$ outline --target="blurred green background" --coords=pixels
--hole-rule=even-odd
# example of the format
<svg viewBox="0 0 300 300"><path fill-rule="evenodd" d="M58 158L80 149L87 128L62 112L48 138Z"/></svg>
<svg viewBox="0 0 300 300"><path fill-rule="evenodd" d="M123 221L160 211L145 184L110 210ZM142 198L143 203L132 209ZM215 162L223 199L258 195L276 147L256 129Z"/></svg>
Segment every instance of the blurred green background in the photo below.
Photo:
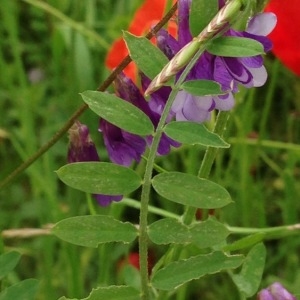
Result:
<svg viewBox="0 0 300 300"><path fill-rule="evenodd" d="M82 103L79 92L96 89L109 73L104 64L105 57L112 43L128 25L141 0L50 0L46 2L31 0L1 0L0 17L0 181L31 155L55 133ZM216 214L217 218L232 226L251 227L267 227L298 223L300 215L300 80L280 64L271 54L267 54L266 61L269 77L267 84L262 88L247 90L241 89L236 98L236 105L229 122L225 139L232 144L231 148L220 152L213 169L211 179L227 188L235 202ZM137 275L134 269L121 270L120 264L128 252L137 250L136 245L111 244L94 249L87 249L65 243L52 236L20 237L9 238L2 232L1 252L14 249L22 253L22 258L15 271L2 282L2 289L28 277L40 280L38 299L45 300L56 299L62 296L82 298L87 296L92 288L102 285L127 283L128 277L134 282ZM66 135L44 155L8 186L0 191L0 230L22 228L41 228L70 216L89 214L88 196L64 186L53 172L66 163L68 140ZM263 285L279 280L293 290L299 290L300 282L299 260L300 237L294 236L266 242L268 253ZM190 299L218 299L240 299L228 276L224 274L195 281L189 288ZM196 174L205 149L195 146L174 150L168 157L159 158L157 163L168 170L178 170ZM138 221L138 210L119 203L107 208L95 207L98 214L110 214L122 220ZM98 116L87 110L80 119L82 123L88 124L93 139L97 145L102 160L108 160L101 136L98 132ZM151 204L181 214L181 207L154 196ZM154 257L158 258L164 249L157 249L153 246ZM149 215L150 222L157 219L157 215ZM138 199L138 193L131 197Z"/></svg>

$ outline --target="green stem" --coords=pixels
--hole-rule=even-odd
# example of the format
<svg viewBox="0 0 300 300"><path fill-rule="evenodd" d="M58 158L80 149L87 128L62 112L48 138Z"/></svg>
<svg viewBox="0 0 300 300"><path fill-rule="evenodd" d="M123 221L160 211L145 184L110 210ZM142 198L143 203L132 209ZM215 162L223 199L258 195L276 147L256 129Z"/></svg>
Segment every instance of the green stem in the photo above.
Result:
<svg viewBox="0 0 300 300"><path fill-rule="evenodd" d="M147 219L148 213L148 206L150 195L151 182L153 169L154 169L155 163L154 163L159 143L163 132L163 128L165 124L173 103L182 83L191 69L205 49L206 43L203 43L198 51L186 67L177 81L170 94L165 106L153 137L152 145L151 145L147 161L144 177L144 183L142 188L141 201L140 219L139 230L139 250L141 282L142 293L141 298L144 300L149 300L149 289L148 266L148 238L147 229L148 223Z"/></svg>
<svg viewBox="0 0 300 300"><path fill-rule="evenodd" d="M206 151L200 168L198 173L198 177L203 178L208 178L209 175L218 150L218 148L208 147ZM217 118L213 132L221 136L222 136L226 128L226 124L229 116L229 112L224 112L220 111ZM191 207L187 207L183 216L182 220L184 224L189 225L193 220L195 216L197 209L198 208Z"/></svg>
<svg viewBox="0 0 300 300"><path fill-rule="evenodd" d="M208 177L212 166L216 156L218 148L208 147L205 154L200 168L198 173L198 177L204 178ZM219 112L215 125L213 132L221 136L222 136L226 128L226 124L229 116L229 112ZM187 225L191 224L195 217L196 212L197 208L192 207L188 206L185 211L182 218L182 222ZM171 248L170 247L168 253L167 251L167 256L169 256L169 259L173 261L178 259L180 255L181 250L181 246L175 246ZM164 299L167 297L165 292L161 292L158 299Z"/></svg>
<svg viewBox="0 0 300 300"><path fill-rule="evenodd" d="M298 222L297 224L287 225L274 227L266 228L248 228L240 227L228 226L227 224L227 228L231 233L232 234L237 234L244 235L260 233L265 233L267 234L266 239L273 239L276 237L280 237L289 235L295 233L300 230L300 225Z"/></svg>
<svg viewBox="0 0 300 300"><path fill-rule="evenodd" d="M149 205L148 206L148 212L155 214L162 217L168 218L181 219L181 216L163 209L161 208ZM123 198L122 201L113 203L113 205L118 206L124 206L134 208L140 210L141 208L141 202L133 199L127 198Z"/></svg>
<svg viewBox="0 0 300 300"><path fill-rule="evenodd" d="M296 144L283 142L279 141L263 140L262 140L251 138L244 139L231 137L233 138L228 138L228 142L231 144L245 144L251 146L261 146L267 148L285 150L300 151L300 145Z"/></svg>
<svg viewBox="0 0 300 300"><path fill-rule="evenodd" d="M212 165L215 159L216 155L218 151L218 148L212 147L208 147L206 151L205 155L198 173L198 177L203 178L208 178L209 175L211 170ZM220 111L218 114L213 132L222 137L226 129L226 125L230 114L228 111Z"/></svg>
<svg viewBox="0 0 300 300"><path fill-rule="evenodd" d="M140 228L139 226L140 233L139 240L140 270L141 275L142 297L143 300L149 299L149 290L148 267L148 262L147 258L148 254L148 242L147 225L148 205L149 201L151 184L152 172L155 165L154 161L155 161L156 154L162 133L163 133L163 128L165 124L173 103L181 85L190 71L205 49L206 43L203 43L196 54L190 61L177 81L170 94L165 106L153 137L152 145L151 145L147 161L144 177L144 183L142 189L141 199L140 222Z"/></svg>
<svg viewBox="0 0 300 300"><path fill-rule="evenodd" d="M95 208L95 203L94 199L93 199L91 194L86 194L87 199L87 203L89 210L90 215L97 215L97 212Z"/></svg>
<svg viewBox="0 0 300 300"><path fill-rule="evenodd" d="M147 161L144 177L144 183L142 188L141 199L140 219L139 230L139 245L140 267L141 280L142 292L141 299L145 300L149 300L149 289L148 266L148 235L147 230L148 222L147 218L148 214L148 205L150 196L151 182L155 159L159 143L163 132L163 128L165 124L173 103L177 94L179 90L179 84L177 84L172 91L166 104L157 127L156 131L153 136L153 140L150 149Z"/></svg>

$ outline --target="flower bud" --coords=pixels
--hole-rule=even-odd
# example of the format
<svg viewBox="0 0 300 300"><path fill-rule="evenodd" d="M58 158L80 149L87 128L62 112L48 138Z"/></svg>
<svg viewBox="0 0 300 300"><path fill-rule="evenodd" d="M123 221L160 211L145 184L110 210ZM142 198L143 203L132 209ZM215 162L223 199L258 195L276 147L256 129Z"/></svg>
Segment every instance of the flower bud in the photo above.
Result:
<svg viewBox="0 0 300 300"><path fill-rule="evenodd" d="M68 160L69 163L77 162L98 161L100 160L96 149L95 145L91 139L89 134L89 130L86 125L82 124L77 120L69 130L69 137Z"/></svg>
<svg viewBox="0 0 300 300"><path fill-rule="evenodd" d="M88 128L86 125L82 124L77 120L69 130L69 137L68 160L69 163L81 162L96 161L100 161L96 148L94 143L90 137ZM105 206L109 205L113 201L119 201L122 199L122 195L110 195L94 194L93 196L101 206Z"/></svg>

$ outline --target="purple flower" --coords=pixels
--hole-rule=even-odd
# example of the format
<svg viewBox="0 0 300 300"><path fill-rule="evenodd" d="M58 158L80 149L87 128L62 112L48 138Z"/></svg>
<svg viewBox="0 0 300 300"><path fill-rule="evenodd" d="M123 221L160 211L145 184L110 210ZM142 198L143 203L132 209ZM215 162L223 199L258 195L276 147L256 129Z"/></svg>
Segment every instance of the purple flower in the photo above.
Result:
<svg viewBox="0 0 300 300"><path fill-rule="evenodd" d="M95 145L91 139L89 134L89 130L86 125L82 124L77 120L69 130L69 140L68 155L67 155L69 163L80 162L96 161L100 161ZM119 201L122 199L122 195L109 195L95 194L93 196L101 206L105 206L109 205L113 201Z"/></svg>
<svg viewBox="0 0 300 300"><path fill-rule="evenodd" d="M296 297L289 293L280 283L276 282L275 282L266 289L261 290L257 296L257 299L260 300L296 300Z"/></svg>
<svg viewBox="0 0 300 300"><path fill-rule="evenodd" d="M73 125L68 131L69 135L68 160L69 163L78 162L99 161L99 157L95 145L91 139L89 134L89 130L86 125L82 124L77 120Z"/></svg>
<svg viewBox="0 0 300 300"><path fill-rule="evenodd" d="M238 92L238 83L248 88L262 86L265 82L267 78L267 74L263 64L263 60L261 56L237 58L216 56L205 51L201 56L188 75L186 80L204 79L217 81L221 86L226 95L217 96L199 97L191 95L184 91L179 92L173 104L172 111L175 115L177 120L181 121L186 120L201 122L210 119L210 112L215 109L226 111L231 109L234 104L233 93ZM165 54L170 59L182 48L193 39L189 27L189 12L191 0L178 0L178 36L177 40L162 28L157 35L157 45ZM244 37L254 39L262 44L266 52L273 48L270 41L266 36L274 29L276 22L276 16L272 13L262 13L252 18L249 22L246 31L241 32L230 29L223 35L229 36ZM220 8L224 6L225 1L220 0L219 3Z"/></svg>
<svg viewBox="0 0 300 300"><path fill-rule="evenodd" d="M142 154L145 152L146 146L151 144L152 140L152 136L144 137L129 133L105 120L101 119L99 125L99 130L103 135L104 143L107 149L111 161L119 165L130 166L134 161L139 162ZM121 98L129 102L134 105L146 114L150 119L155 127L156 127L159 121L161 112L170 92L170 90L163 89L151 97L153 98L152 102L148 104L140 91L130 78L122 73L116 77L115 84L116 94ZM172 140L163 134L157 151L159 155L164 155L170 152L170 146L179 146L179 143ZM144 75L144 85L147 79Z"/></svg>
<svg viewBox="0 0 300 300"><path fill-rule="evenodd" d="M108 152L109 157L111 161L117 164L125 166L130 166L133 161L139 162L142 154L144 153L146 147L146 143L145 139L137 135L132 134L125 131L103 119L101 119L99 125L99 130L103 135L104 143Z"/></svg>

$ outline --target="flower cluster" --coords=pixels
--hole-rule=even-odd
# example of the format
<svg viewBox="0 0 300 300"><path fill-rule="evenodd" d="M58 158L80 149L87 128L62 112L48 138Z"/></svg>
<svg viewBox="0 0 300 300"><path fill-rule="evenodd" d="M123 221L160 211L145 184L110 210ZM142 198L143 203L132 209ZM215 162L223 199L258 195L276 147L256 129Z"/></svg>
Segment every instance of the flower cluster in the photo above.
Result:
<svg viewBox="0 0 300 300"><path fill-rule="evenodd" d="M228 92L224 95L220 96L197 97L182 91L179 92L173 105L172 110L178 121L186 120L190 121L203 122L210 118L210 112L215 109L224 111L229 110L233 107L234 103L233 93L238 92L238 83L248 88L261 86L265 83L267 76L266 70L263 65L263 60L261 56L237 58L215 56L205 51L187 76L186 80L206 79L218 82L221 86L223 91ZM178 2L178 38L176 39L165 30L161 30L157 35L157 45L165 54L170 59L181 49L193 39L189 27L189 18L190 0L182 0ZM270 40L266 37L273 29L276 23L276 16L272 13L262 13L252 18L249 22L246 31L241 32L230 29L223 35L229 36L242 37L253 39L259 42L263 45L265 52L269 51L272 46ZM220 8L224 6L224 1L219 0L219 4Z"/></svg>
<svg viewBox="0 0 300 300"><path fill-rule="evenodd" d="M289 293L280 283L276 282L275 282L266 289L261 290L258 295L257 298L259 300L281 300L279 299L286 300L296 300L296 297Z"/></svg>
<svg viewBox="0 0 300 300"><path fill-rule="evenodd" d="M99 130L103 135L105 145L111 161L118 164L126 166L130 166L133 161L139 162L142 154L145 152L146 146L151 144L152 138L151 136L144 138L134 134L129 133L119 128L105 120L101 119L100 121ZM170 90L163 89L155 93L152 97L152 101L147 103L138 87L133 82L130 78L121 73L115 80L115 86L116 94L121 98L129 102L137 107L149 117L155 127L157 126L160 116L162 99L167 99ZM169 138L165 135L163 135L160 141L157 153L159 155L165 155L169 153L171 146L179 146L179 144Z"/></svg>
<svg viewBox="0 0 300 300"><path fill-rule="evenodd" d="M246 87L259 86L263 85L267 77L266 71L263 65L262 56L238 58L220 57L204 52L189 73L186 80L204 79L219 82L226 95L199 97L181 91L178 93L172 107L168 120L203 122L209 119L212 110L230 110L234 104L233 94L237 92L239 83ZM112 162L125 166L130 166L134 161L139 162L147 146L151 144L152 136L143 137L127 132L101 118L99 125L99 130L102 134L109 157ZM167 100L171 91L171 87L162 87L151 94L149 102L146 101L141 91L128 76L122 73L117 76L115 83L116 95L134 105L146 114L156 128ZM156 37L157 45L170 60L188 43L193 39L189 26L189 15L191 0L178 0L177 39L164 29L160 30ZM276 18L273 13L264 13L256 16L249 21L246 31L241 32L230 29L224 35L251 38L261 43L266 51L271 50L271 43L266 36L275 26ZM77 138L70 134L69 162L80 161L89 161L100 160L93 145L90 141L87 128L80 126L76 130ZM163 135L160 142L157 153L159 155L169 154L171 146L178 147L178 143ZM151 80L141 73L141 80L142 90L147 90ZM113 200L118 201L120 196L115 196L98 203L106 204ZM225 4L224 0L219 0L219 7L222 8Z"/></svg>

